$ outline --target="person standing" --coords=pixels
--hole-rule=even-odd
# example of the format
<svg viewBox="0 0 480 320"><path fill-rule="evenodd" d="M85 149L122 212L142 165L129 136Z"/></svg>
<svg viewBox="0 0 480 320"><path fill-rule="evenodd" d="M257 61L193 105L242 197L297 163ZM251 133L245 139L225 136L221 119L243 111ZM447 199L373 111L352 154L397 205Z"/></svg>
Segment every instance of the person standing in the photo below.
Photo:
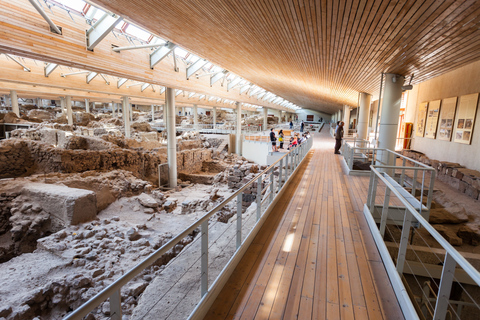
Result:
<svg viewBox="0 0 480 320"><path fill-rule="evenodd" d="M300 132L303 132L304 130L304 124L303 120L302 120L300 128Z"/></svg>
<svg viewBox="0 0 480 320"><path fill-rule="evenodd" d="M275 133L273 128L272 127L270 134L270 138L272 145L272 152L278 152L278 150L276 144L276 138Z"/></svg>
<svg viewBox="0 0 480 320"><path fill-rule="evenodd" d="M340 149L342 144L343 132L344 121L340 122L335 132L335 141L336 139L335 148L335 154L340 154Z"/></svg>
<svg viewBox="0 0 480 320"><path fill-rule="evenodd" d="M293 123L291 120L290 122L289 126L290 124L290 129L293 129Z"/></svg>
<svg viewBox="0 0 480 320"><path fill-rule="evenodd" d="M283 130L280 130L279 133L279 137L280 149L285 149L283 148L284 140L284 135Z"/></svg>

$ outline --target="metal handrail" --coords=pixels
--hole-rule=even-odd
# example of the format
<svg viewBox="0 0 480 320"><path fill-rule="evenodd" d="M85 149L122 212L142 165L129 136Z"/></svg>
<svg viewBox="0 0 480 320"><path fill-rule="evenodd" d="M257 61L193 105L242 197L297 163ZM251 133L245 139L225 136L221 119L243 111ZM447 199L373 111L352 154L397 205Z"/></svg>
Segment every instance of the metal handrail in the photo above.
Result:
<svg viewBox="0 0 480 320"><path fill-rule="evenodd" d="M400 278L403 273L405 263L408 244L408 240L413 219L427 230L427 231L437 242L446 251L439 285L437 303L436 301L433 319L444 319L447 312L448 302L452 284L455 278L456 265L458 264L479 287L480 285L480 272L475 269L422 215L422 208L419 213L414 207L390 181L384 177L383 173L376 169L391 166L371 166L372 173L370 181L369 192L369 199L374 197L378 178L385 184L385 196L381 218L380 226L377 225L373 218L373 199L371 204L368 199L364 207L364 213L390 279L393 287L403 311L409 318L418 319L418 316ZM396 262L395 264L384 242L384 233L388 212L390 193L393 193L401 202L405 207L401 235ZM417 167L408 167L410 169L423 170ZM434 168L427 168L434 171ZM434 172L432 176L434 179Z"/></svg>
<svg viewBox="0 0 480 320"><path fill-rule="evenodd" d="M255 182L259 183L256 188L260 188L263 181L262 176L272 170L272 173L277 164L281 163L279 184L281 182L284 157L286 158L285 171L285 181L287 181L290 172L290 177L311 148L313 139L311 138L305 143L287 153L277 160L270 166L259 173L251 180L230 196L195 222L174 237L168 242L150 255L111 284L78 308L64 318L64 320L80 320L104 301L110 298L112 314L114 309L118 311L117 315L121 315L120 296L120 291L123 286L156 261L164 254L199 227L202 227L202 233L205 224L208 230L208 220L231 201L241 194ZM259 218L259 209L257 206L257 218ZM293 168L288 169L288 164L293 165ZM291 162L288 161L288 157L291 157ZM112 307L112 301L116 305ZM303 158L298 157L299 153ZM280 187L276 192L280 191Z"/></svg>
<svg viewBox="0 0 480 320"><path fill-rule="evenodd" d="M436 229L405 199L401 193L397 191L393 185L375 168L377 166L372 166L372 170L398 198L405 206L408 210L413 216L430 234L446 251L446 253L450 254L454 259L467 273L471 278L474 281L480 286L480 272L475 269L444 237L440 235Z"/></svg>

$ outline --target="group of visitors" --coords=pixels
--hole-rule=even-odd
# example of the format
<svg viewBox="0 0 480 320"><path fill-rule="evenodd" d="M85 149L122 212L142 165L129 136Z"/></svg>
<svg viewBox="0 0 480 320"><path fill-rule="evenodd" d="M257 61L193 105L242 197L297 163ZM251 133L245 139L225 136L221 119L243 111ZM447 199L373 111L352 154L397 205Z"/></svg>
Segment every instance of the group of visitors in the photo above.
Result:
<svg viewBox="0 0 480 320"><path fill-rule="evenodd" d="M275 133L273 128L272 127L270 134L270 139L272 146L272 152L279 152L279 149L284 149L285 137L283 130L280 130L278 135L279 147L277 147L277 137ZM289 150L299 145L310 137L310 132L306 132L302 134L298 133L294 133L290 138L287 150Z"/></svg>

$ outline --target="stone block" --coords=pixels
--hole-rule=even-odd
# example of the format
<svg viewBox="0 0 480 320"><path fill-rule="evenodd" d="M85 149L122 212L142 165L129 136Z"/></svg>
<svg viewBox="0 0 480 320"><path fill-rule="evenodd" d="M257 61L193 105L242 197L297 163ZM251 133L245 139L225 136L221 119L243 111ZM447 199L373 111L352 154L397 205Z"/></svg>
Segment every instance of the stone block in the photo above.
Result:
<svg viewBox="0 0 480 320"><path fill-rule="evenodd" d="M461 238L465 243L468 243L476 246L480 244L480 231L477 226L477 228L471 228L468 226L462 226L457 232L457 236Z"/></svg>
<svg viewBox="0 0 480 320"><path fill-rule="evenodd" d="M463 244L463 240L453 231L449 228L443 225L437 225L433 225L433 227L452 245L456 246L460 246Z"/></svg>
<svg viewBox="0 0 480 320"><path fill-rule="evenodd" d="M44 211L50 214L55 230L55 225L62 228L67 226L89 221L95 219L97 211L96 196L95 192L88 190L68 187L59 185L35 183L32 183L25 186L22 193L34 202L41 206Z"/></svg>
<svg viewBox="0 0 480 320"><path fill-rule="evenodd" d="M479 195L479 190L472 186L467 186L465 193L468 196L474 199L477 199Z"/></svg>
<svg viewBox="0 0 480 320"><path fill-rule="evenodd" d="M463 181L459 181L458 189L460 192L465 193L466 189L467 189L468 185L467 183Z"/></svg>

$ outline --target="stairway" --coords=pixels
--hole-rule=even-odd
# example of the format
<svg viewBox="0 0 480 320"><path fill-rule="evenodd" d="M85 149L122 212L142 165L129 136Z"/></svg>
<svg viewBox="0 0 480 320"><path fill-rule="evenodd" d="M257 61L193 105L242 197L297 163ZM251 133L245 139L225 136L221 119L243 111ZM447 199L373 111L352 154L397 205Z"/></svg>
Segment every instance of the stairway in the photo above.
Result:
<svg viewBox="0 0 480 320"><path fill-rule="evenodd" d="M212 155L216 156L220 153L221 153L228 143L228 140L224 140L218 147L214 152L214 154Z"/></svg>

